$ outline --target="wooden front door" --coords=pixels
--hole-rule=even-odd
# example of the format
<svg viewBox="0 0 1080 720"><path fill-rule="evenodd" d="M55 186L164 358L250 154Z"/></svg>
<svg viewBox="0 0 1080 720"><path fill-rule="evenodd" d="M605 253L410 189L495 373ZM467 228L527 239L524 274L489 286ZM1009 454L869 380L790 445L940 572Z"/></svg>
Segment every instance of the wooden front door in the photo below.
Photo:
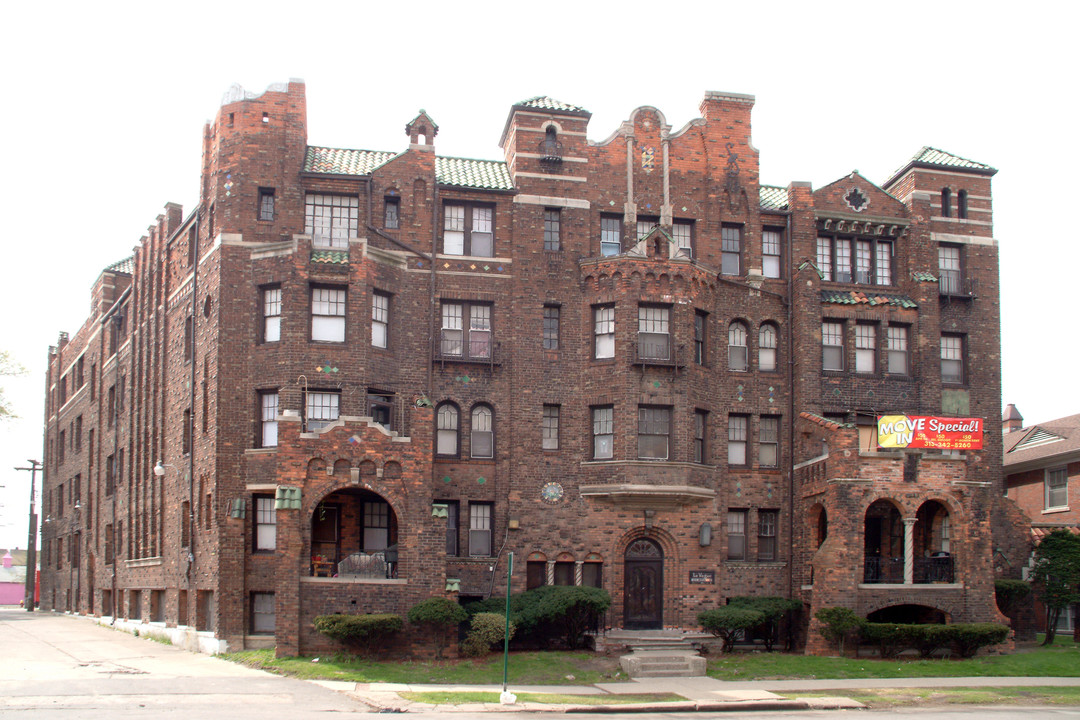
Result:
<svg viewBox="0 0 1080 720"><path fill-rule="evenodd" d="M639 539L631 544L626 551L624 565L624 629L662 629L663 589L663 557L661 549L653 540Z"/></svg>

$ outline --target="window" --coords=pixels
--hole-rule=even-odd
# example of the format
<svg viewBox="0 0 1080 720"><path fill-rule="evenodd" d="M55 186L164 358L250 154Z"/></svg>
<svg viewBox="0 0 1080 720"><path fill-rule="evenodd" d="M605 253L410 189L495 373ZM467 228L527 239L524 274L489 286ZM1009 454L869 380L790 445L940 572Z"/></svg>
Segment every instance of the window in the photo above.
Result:
<svg viewBox="0 0 1080 720"><path fill-rule="evenodd" d="M81 389L84 384L84 357L79 357L76 363L76 374L74 387L77 389Z"/></svg>
<svg viewBox="0 0 1080 720"><path fill-rule="evenodd" d="M388 430L394 430L392 422L394 413L393 411L394 397L393 393L388 393L369 388L367 391L367 401L366 406L367 414L375 422L383 426Z"/></svg>
<svg viewBox="0 0 1080 720"><path fill-rule="evenodd" d="M669 458L669 452L671 428L671 407L640 406L638 410L638 458L665 460Z"/></svg>
<svg viewBox="0 0 1080 720"><path fill-rule="evenodd" d="M92 364L91 368L90 377L90 400L92 401L96 399L96 392L97 384L96 380L97 372L96 364Z"/></svg>
<svg viewBox="0 0 1080 720"><path fill-rule="evenodd" d="M472 458L493 458L493 413L491 407L487 405L478 405L473 408L471 415L470 453Z"/></svg>
<svg viewBox="0 0 1080 720"><path fill-rule="evenodd" d="M191 362L193 355L193 316L188 316L185 320L184 327L183 350L183 359L185 363Z"/></svg>
<svg viewBox="0 0 1080 720"><path fill-rule="evenodd" d="M1068 493L1068 483L1067 468L1062 468L1050 469L1046 471L1045 483L1045 509L1067 508L1069 506Z"/></svg>
<svg viewBox="0 0 1080 720"><path fill-rule="evenodd" d="M760 467L778 467L779 453L778 455L780 426L780 418L776 416L762 416L760 420L758 450L758 462Z"/></svg>
<svg viewBox="0 0 1080 720"><path fill-rule="evenodd" d="M384 293L374 292L372 295L372 327L371 331L372 339L372 344L374 347L385 348L388 346L388 337L389 307L390 297Z"/></svg>
<svg viewBox="0 0 1080 720"><path fill-rule="evenodd" d="M601 216L601 256L614 256L620 254L622 247L622 219L616 216Z"/></svg>
<svg viewBox="0 0 1080 720"><path fill-rule="evenodd" d="M957 217L961 219L967 219L968 215L968 196L966 190L959 190L957 197Z"/></svg>
<svg viewBox="0 0 1080 720"><path fill-rule="evenodd" d="M275 597L273 592L252 592L251 597L251 633L257 635L274 635L276 626L275 621Z"/></svg>
<svg viewBox="0 0 1080 720"><path fill-rule="evenodd" d="M547 564L546 560L529 560L526 564L526 587L528 591L546 585L547 576L546 573Z"/></svg>
<svg viewBox="0 0 1080 720"><path fill-rule="evenodd" d="M695 310L694 321L694 362L700 365L704 365L707 357L706 350L706 333L707 313L699 310Z"/></svg>
<svg viewBox="0 0 1080 720"><path fill-rule="evenodd" d="M560 406L545 404L542 411L542 449L547 450L557 450L559 447L559 432Z"/></svg>
<svg viewBox="0 0 1080 720"><path fill-rule="evenodd" d="M450 255L464 255L490 257L494 255L493 234L493 208L489 206L477 206L466 204L447 203L444 207L444 222L443 253Z"/></svg>
<svg viewBox="0 0 1080 720"><path fill-rule="evenodd" d="M703 410L695 410L694 415L693 459L697 463L705 463L709 460L707 454L706 433L707 421L708 413Z"/></svg>
<svg viewBox="0 0 1080 720"><path fill-rule="evenodd" d="M554 585L563 586L571 586L575 585L574 578L575 561L557 561L553 563L553 575Z"/></svg>
<svg viewBox="0 0 1080 720"><path fill-rule="evenodd" d="M182 414L182 453L185 455L190 454L192 450L192 413L191 409L185 409Z"/></svg>
<svg viewBox="0 0 1080 720"><path fill-rule="evenodd" d="M602 572L603 564L599 560L587 561L582 564L582 586L602 588Z"/></svg>
<svg viewBox="0 0 1080 720"><path fill-rule="evenodd" d="M115 482L115 477L116 465L114 455L107 455L105 463L105 495L108 496L112 494Z"/></svg>
<svg viewBox="0 0 1080 720"><path fill-rule="evenodd" d="M722 245L721 272L725 275L739 275L741 271L741 244L742 226L736 225L723 225L721 235Z"/></svg>
<svg viewBox="0 0 1080 720"><path fill-rule="evenodd" d="M313 287L311 293L312 302L311 311L312 316L311 337L312 341L327 342L345 342L345 326L346 292L345 288Z"/></svg>
<svg viewBox="0 0 1080 720"><path fill-rule="evenodd" d="M594 324L594 357L598 359L613 358L615 347L615 306L600 306L593 308Z"/></svg>
<svg viewBox="0 0 1080 720"><path fill-rule="evenodd" d="M559 350L560 313L560 307L556 305L545 305L543 309L543 319L542 342L544 350Z"/></svg>
<svg viewBox="0 0 1080 720"><path fill-rule="evenodd" d="M491 357L492 347L491 306L486 304L450 303L443 302L442 309L441 355L475 359L487 359ZM466 337L464 325L466 316L468 320L468 333Z"/></svg>
<svg viewBox="0 0 1080 720"><path fill-rule="evenodd" d="M772 510L758 510L758 551L757 556L759 561L773 561L777 559L776 550L776 542L778 511Z"/></svg>
<svg viewBox="0 0 1080 720"><path fill-rule="evenodd" d="M736 321L729 325L728 341L729 369L735 371L747 371L749 366L748 360L747 333L746 327L742 322Z"/></svg>
<svg viewBox="0 0 1080 720"><path fill-rule="evenodd" d="M887 329L888 374L908 375L908 330L907 326L890 325Z"/></svg>
<svg viewBox="0 0 1080 720"><path fill-rule="evenodd" d="M765 278L781 278L781 231L777 230L764 230L762 234L763 274Z"/></svg>
<svg viewBox="0 0 1080 720"><path fill-rule="evenodd" d="M592 459L609 459L613 457L613 406L603 406L591 408L593 446Z"/></svg>
<svg viewBox="0 0 1080 720"><path fill-rule="evenodd" d="M275 217L275 189L260 187L258 190L258 219L261 221L273 221Z"/></svg>
<svg viewBox="0 0 1080 720"><path fill-rule="evenodd" d="M359 212L359 202L357 196L344 196L309 194L305 196L305 233L312 236L314 246L324 248L347 249L349 239L357 236Z"/></svg>
<svg viewBox="0 0 1080 720"><path fill-rule="evenodd" d="M339 419L339 405L340 393L333 391L312 391L307 393L305 432L315 432L323 429Z"/></svg>
<svg viewBox="0 0 1080 720"><path fill-rule="evenodd" d="M855 372L860 373L876 373L876 346L877 324L859 323L856 326L856 355Z"/></svg>
<svg viewBox="0 0 1080 720"><path fill-rule="evenodd" d="M545 251L559 251L561 247L560 229L561 211L558 209L545 209L543 212L544 234L543 238Z"/></svg>
<svg viewBox="0 0 1080 720"><path fill-rule="evenodd" d="M259 396L260 414L260 426L259 447L273 447L278 445L278 434L277 419L279 404L278 392L260 392Z"/></svg>
<svg viewBox="0 0 1080 720"><path fill-rule="evenodd" d="M893 245L891 241L883 240L819 236L817 240L817 264L824 280L848 283L888 285L893 284L892 271L892 261ZM855 253L853 270L853 243Z"/></svg>
<svg viewBox="0 0 1080 720"><path fill-rule="evenodd" d="M654 216L638 216L636 224L636 239L641 240L653 230L659 224L659 218Z"/></svg>
<svg viewBox="0 0 1080 720"><path fill-rule="evenodd" d="M638 355L640 359L656 360L670 360L670 337L669 332L670 308L666 307L644 306L639 306L638 349Z"/></svg>
<svg viewBox="0 0 1080 720"><path fill-rule="evenodd" d="M256 495L253 497L255 526L254 531L254 551L272 551L276 549L276 502L274 496L268 495Z"/></svg>
<svg viewBox="0 0 1080 720"><path fill-rule="evenodd" d="M677 256L689 258L693 258L693 223L689 221L683 221L675 220L672 226L672 237L677 249Z"/></svg>
<svg viewBox="0 0 1080 720"><path fill-rule="evenodd" d="M456 501L435 501L447 505L447 516L445 544L447 556L455 557L459 555L459 503Z"/></svg>
<svg viewBox="0 0 1080 720"><path fill-rule="evenodd" d="M771 372L777 369L778 328L771 323L763 323L759 329L759 335L758 350L759 354L758 361L758 370Z"/></svg>
<svg viewBox="0 0 1080 720"><path fill-rule="evenodd" d="M961 384L965 382L964 363L964 337L959 335L941 335L941 365L942 383Z"/></svg>
<svg viewBox="0 0 1080 720"><path fill-rule="evenodd" d="M744 415L729 415L728 424L728 465L747 465L747 457L748 417Z"/></svg>
<svg viewBox="0 0 1080 720"><path fill-rule="evenodd" d="M941 293L947 295L961 294L961 247L952 245L938 245L938 261L939 283Z"/></svg>
<svg viewBox="0 0 1080 720"><path fill-rule="evenodd" d="M366 501L362 503L363 525L362 549L367 552L384 550L389 546L390 532L390 505L384 501Z"/></svg>
<svg viewBox="0 0 1080 720"><path fill-rule="evenodd" d="M948 188L943 188L941 191L940 206L941 204L941 213L942 217L951 217L952 213L951 206L951 190Z"/></svg>
<svg viewBox="0 0 1080 720"><path fill-rule="evenodd" d="M729 510L727 516L728 560L746 560L746 530L747 510Z"/></svg>
<svg viewBox="0 0 1080 720"><path fill-rule="evenodd" d="M269 287L262 290L263 317L263 329L262 338L263 342L276 342L280 340L281 317L281 287Z"/></svg>
<svg viewBox="0 0 1080 720"><path fill-rule="evenodd" d="M387 229L399 229L400 225L400 198L396 197L384 197L384 227Z"/></svg>
<svg viewBox="0 0 1080 720"><path fill-rule="evenodd" d="M73 439L74 445L74 449L76 453L81 452L82 445L83 425L83 420L82 415L76 416L75 425L75 430Z"/></svg>
<svg viewBox="0 0 1080 720"><path fill-rule="evenodd" d="M836 322L822 322L823 370L842 371L844 367L843 324Z"/></svg>
<svg viewBox="0 0 1080 720"><path fill-rule="evenodd" d="M451 403L442 403L437 410L437 431L436 454L443 456L454 457L458 456L459 422L459 409Z"/></svg>
<svg viewBox="0 0 1080 720"><path fill-rule="evenodd" d="M491 557L492 517L492 503L470 503L469 557Z"/></svg>

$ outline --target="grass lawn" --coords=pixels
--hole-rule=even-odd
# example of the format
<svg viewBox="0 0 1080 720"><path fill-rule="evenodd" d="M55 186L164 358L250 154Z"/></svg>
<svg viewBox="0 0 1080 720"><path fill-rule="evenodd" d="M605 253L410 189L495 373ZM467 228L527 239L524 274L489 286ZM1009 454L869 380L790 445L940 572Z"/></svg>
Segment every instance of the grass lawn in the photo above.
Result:
<svg viewBox="0 0 1080 720"><path fill-rule="evenodd" d="M684 701L686 698L672 693L577 695L538 693L517 693L517 702L522 703L528 702L532 703L570 705L606 705ZM473 692L400 692L400 696L409 701L432 704L499 703L500 692Z"/></svg>
<svg viewBox="0 0 1080 720"><path fill-rule="evenodd" d="M916 705L923 706L965 704L992 705L1004 704L1017 705L1080 705L1080 687L1031 687L969 688L900 688L852 691L845 691L843 695L875 709L885 709L894 707ZM785 693L786 697L795 699L838 695L835 691L829 693Z"/></svg>

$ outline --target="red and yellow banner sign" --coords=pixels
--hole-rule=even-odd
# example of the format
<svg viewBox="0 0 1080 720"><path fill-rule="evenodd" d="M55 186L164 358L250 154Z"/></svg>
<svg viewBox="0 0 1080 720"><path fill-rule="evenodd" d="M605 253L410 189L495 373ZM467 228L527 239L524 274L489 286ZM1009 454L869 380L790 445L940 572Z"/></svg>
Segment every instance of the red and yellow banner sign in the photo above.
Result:
<svg viewBox="0 0 1080 720"><path fill-rule="evenodd" d="M982 450L983 434L983 418L966 418L901 415L878 416L878 448L931 448L949 450Z"/></svg>

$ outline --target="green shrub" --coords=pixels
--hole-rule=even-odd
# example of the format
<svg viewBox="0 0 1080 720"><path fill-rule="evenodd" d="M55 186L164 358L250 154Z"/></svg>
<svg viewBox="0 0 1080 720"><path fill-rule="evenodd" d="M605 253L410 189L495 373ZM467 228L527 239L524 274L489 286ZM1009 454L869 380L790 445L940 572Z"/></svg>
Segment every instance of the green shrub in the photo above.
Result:
<svg viewBox="0 0 1080 720"><path fill-rule="evenodd" d="M730 598L728 605L743 608L760 611L764 616L763 622L756 628L764 642L767 651L771 651L776 638L777 625L791 613L802 608L801 602L776 596L738 596Z"/></svg>
<svg viewBox="0 0 1080 720"><path fill-rule="evenodd" d="M952 645L957 633L957 625L922 624L908 627L919 628L912 631L911 641L921 658L930 658L935 650Z"/></svg>
<svg viewBox="0 0 1080 720"><path fill-rule="evenodd" d="M584 586L543 586L518 594L512 595L510 599L510 618L517 628L519 637L527 637L531 640L546 643L555 638L561 638L570 650L582 646L586 634L596 623L599 617L610 607L611 599L607 592L599 588ZM483 612L500 613L505 609L505 598L491 598L469 604L466 609L472 615Z"/></svg>
<svg viewBox="0 0 1080 720"><path fill-rule="evenodd" d="M878 645L880 658L892 658L897 656L905 650L914 646L914 636L910 625L894 623L880 623L868 622L861 627L861 634L865 639Z"/></svg>
<svg viewBox="0 0 1080 720"><path fill-rule="evenodd" d="M844 641L851 632L860 628L866 621L849 608L843 607L828 607L816 611L815 616L823 625L821 632L826 639L838 642L839 650L841 657L844 653Z"/></svg>
<svg viewBox="0 0 1080 720"><path fill-rule="evenodd" d="M1008 626L996 623L966 623L953 625L955 635L952 639L954 651L964 658L974 657L978 650L984 647L1001 643L1007 638L1010 631Z"/></svg>
<svg viewBox="0 0 1080 720"><path fill-rule="evenodd" d="M436 659L442 659L444 650L450 643L451 632L456 629L459 624L467 619L468 615L462 606L444 597L431 597L418 603L408 610L407 617L411 624L424 626L430 631L435 642Z"/></svg>
<svg viewBox="0 0 1080 720"><path fill-rule="evenodd" d="M965 658L973 657L981 648L1002 642L1008 635L1010 627L995 623L911 624L883 623L865 623L862 628L862 637L877 644L882 658L895 657L907 649L917 649L922 657L928 657L937 649L948 646L958 655Z"/></svg>
<svg viewBox="0 0 1080 720"><path fill-rule="evenodd" d="M1031 583L1022 580L1012 579L996 579L995 588L997 604L1003 614L1012 615L1018 608L1021 602L1031 594L1032 590Z"/></svg>
<svg viewBox="0 0 1080 720"><path fill-rule="evenodd" d="M470 630L461 647L464 654L472 657L476 657L484 655L491 651L494 645L503 643L506 632L506 618L502 614L482 612L473 615ZM509 625L509 638L513 638L516 628L512 621Z"/></svg>
<svg viewBox="0 0 1080 720"><path fill-rule="evenodd" d="M762 611L738 606L729 605L718 608L704 611L698 614L697 619L699 624L706 630L723 641L722 650L726 652L730 652L740 631L750 630L765 622L765 615Z"/></svg>
<svg viewBox="0 0 1080 720"><path fill-rule="evenodd" d="M400 631L403 626L403 618L394 614L385 613L381 614L349 615L340 614L317 616L314 621L314 628L321 633L348 646L351 650L372 653L386 637Z"/></svg>

